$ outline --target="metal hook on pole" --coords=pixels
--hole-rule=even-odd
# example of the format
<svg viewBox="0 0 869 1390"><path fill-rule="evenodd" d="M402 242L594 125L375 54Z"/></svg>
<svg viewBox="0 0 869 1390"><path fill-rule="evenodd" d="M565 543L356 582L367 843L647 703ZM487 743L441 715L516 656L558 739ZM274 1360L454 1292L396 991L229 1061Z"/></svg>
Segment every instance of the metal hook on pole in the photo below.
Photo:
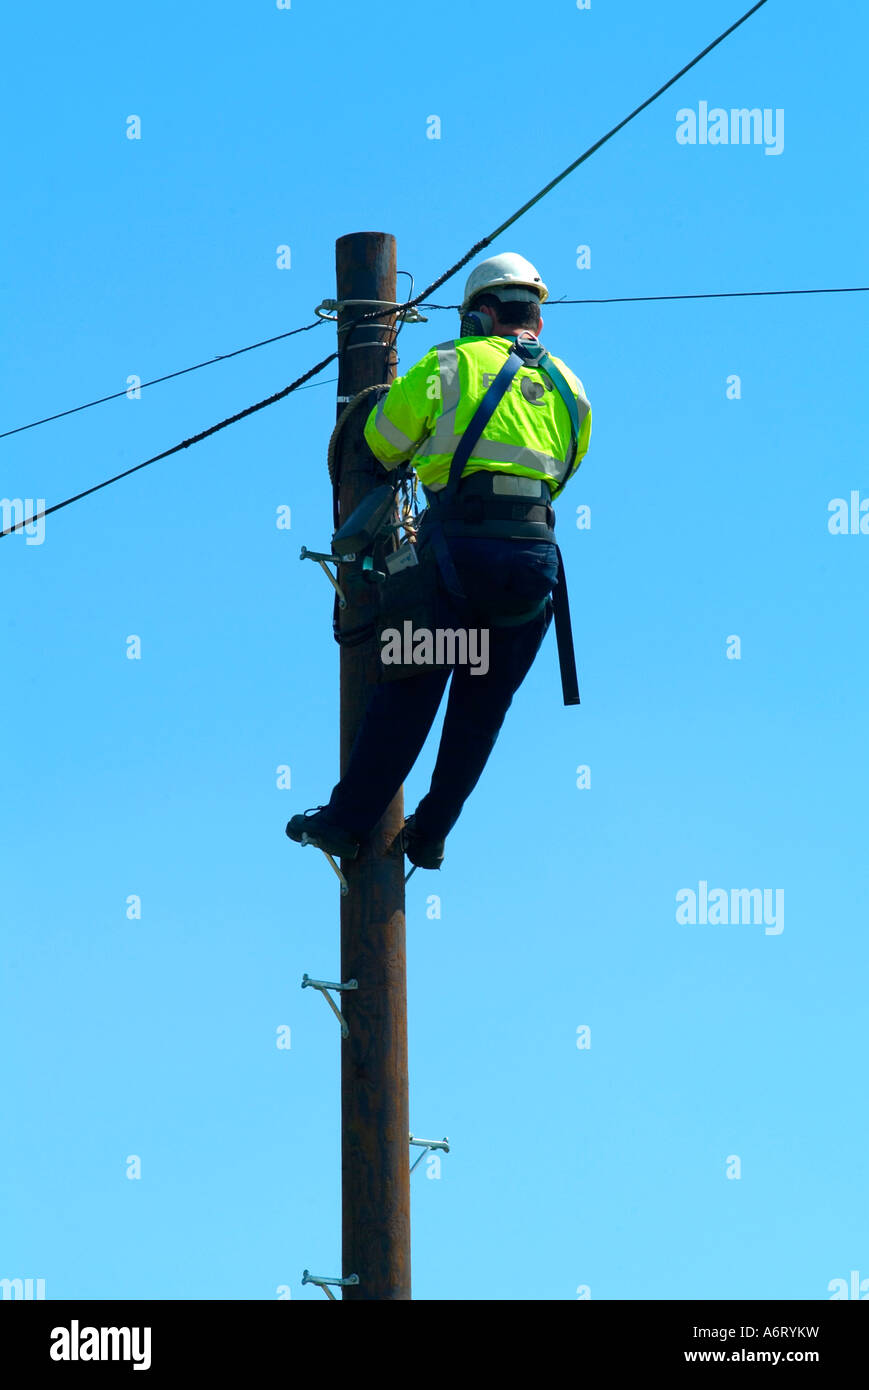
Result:
<svg viewBox="0 0 869 1390"><path fill-rule="evenodd" d="M411 1175L428 1152L439 1150L448 1153L450 1149L449 1138L445 1136L443 1140L429 1140L418 1138L411 1133L409 1137L409 1145L422 1148L421 1152L410 1167Z"/></svg>
<svg viewBox="0 0 869 1390"><path fill-rule="evenodd" d="M322 1288L330 1300L337 1301L329 1286L345 1287L358 1286L360 1281L357 1274L353 1274L344 1278L311 1275L307 1269L303 1272L302 1285L310 1283Z"/></svg>
<svg viewBox="0 0 869 1390"><path fill-rule="evenodd" d="M310 979L307 974L304 973L301 988L312 987L321 992L341 1025L341 1034L343 1039L349 1035L349 1027L343 1015L333 1000L329 990L348 991L358 989L358 981L354 979L342 983Z"/></svg>
<svg viewBox="0 0 869 1390"><path fill-rule="evenodd" d="M309 551L306 546L301 546L300 559L310 559L318 563L335 590L338 597L339 608L345 609L347 605L346 597L337 579L328 567L327 562L335 563L351 561L355 559L355 555L349 555L340 558L330 553Z"/></svg>

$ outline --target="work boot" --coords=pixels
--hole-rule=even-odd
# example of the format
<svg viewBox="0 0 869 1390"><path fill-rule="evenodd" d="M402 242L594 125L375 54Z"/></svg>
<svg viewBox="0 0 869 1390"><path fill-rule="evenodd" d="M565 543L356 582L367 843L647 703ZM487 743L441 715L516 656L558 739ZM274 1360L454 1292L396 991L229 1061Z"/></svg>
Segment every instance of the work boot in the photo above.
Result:
<svg viewBox="0 0 869 1390"><path fill-rule="evenodd" d="M329 854L354 860L358 855L361 842L349 832L342 829L329 818L326 808L321 806L293 816L286 826L286 833L289 838L301 844L311 844Z"/></svg>
<svg viewBox="0 0 869 1390"><path fill-rule="evenodd" d="M420 868L436 870L441 868L445 852L445 839L427 839L417 832L415 820L415 815L411 814L406 820L399 837L400 845L410 862Z"/></svg>

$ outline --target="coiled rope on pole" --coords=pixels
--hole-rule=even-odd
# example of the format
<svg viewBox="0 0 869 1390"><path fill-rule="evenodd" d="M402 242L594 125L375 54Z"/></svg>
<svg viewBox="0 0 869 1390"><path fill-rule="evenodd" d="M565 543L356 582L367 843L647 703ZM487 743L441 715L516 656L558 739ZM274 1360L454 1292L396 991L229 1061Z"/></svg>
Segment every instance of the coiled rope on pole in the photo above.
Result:
<svg viewBox="0 0 869 1390"><path fill-rule="evenodd" d="M390 389L388 383L380 383L365 387L352 398L345 406L338 418L329 440L327 456L327 463L330 480L334 487L337 486L336 467L336 452L338 439L350 415L354 413L364 398L375 392L386 392Z"/></svg>

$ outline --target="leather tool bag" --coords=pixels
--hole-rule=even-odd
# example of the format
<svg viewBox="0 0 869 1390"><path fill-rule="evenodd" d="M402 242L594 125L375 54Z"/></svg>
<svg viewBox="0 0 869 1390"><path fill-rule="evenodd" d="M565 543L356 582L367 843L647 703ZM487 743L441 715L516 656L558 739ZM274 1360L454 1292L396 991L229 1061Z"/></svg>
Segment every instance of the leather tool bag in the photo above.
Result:
<svg viewBox="0 0 869 1390"><path fill-rule="evenodd" d="M380 588L380 609L376 624L376 637L380 681L388 681L406 678L435 668L440 669L453 663L433 660L437 654L434 633L444 624L446 614L441 595L437 561L432 546L421 541L416 545L417 563L388 575ZM431 660L426 660L425 632L431 634L433 640L428 644ZM418 659L413 661L414 650Z"/></svg>

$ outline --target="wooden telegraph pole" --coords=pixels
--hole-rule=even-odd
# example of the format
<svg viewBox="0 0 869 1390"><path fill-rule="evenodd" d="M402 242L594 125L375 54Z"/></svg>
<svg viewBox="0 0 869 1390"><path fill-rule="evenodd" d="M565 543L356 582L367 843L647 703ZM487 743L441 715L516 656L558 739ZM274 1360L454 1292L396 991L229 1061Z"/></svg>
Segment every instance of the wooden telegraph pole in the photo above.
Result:
<svg viewBox="0 0 869 1390"><path fill-rule="evenodd" d="M399 791L358 859L341 863L349 891L341 900L341 980L356 980L359 988L342 993L341 1006L350 1032L342 1042L342 1176L343 1276L358 1275L359 1284L342 1288L343 1299L408 1301L411 1297L406 971L403 855L388 849L403 824L403 793ZM362 388L394 380L394 350L389 344L395 314L385 312L348 332L349 323L375 307L369 301L396 302L396 243L390 234L364 232L342 236L336 243L337 295L339 303L338 322L339 347L338 414ZM335 474L341 523L384 478L363 441L362 431L373 397L349 415L336 442ZM340 755L343 774L358 727L377 678L378 656L374 640L359 646L342 646L340 657ZM349 601L340 618L342 630L357 627L375 614L376 591L350 579L348 565L339 571Z"/></svg>

